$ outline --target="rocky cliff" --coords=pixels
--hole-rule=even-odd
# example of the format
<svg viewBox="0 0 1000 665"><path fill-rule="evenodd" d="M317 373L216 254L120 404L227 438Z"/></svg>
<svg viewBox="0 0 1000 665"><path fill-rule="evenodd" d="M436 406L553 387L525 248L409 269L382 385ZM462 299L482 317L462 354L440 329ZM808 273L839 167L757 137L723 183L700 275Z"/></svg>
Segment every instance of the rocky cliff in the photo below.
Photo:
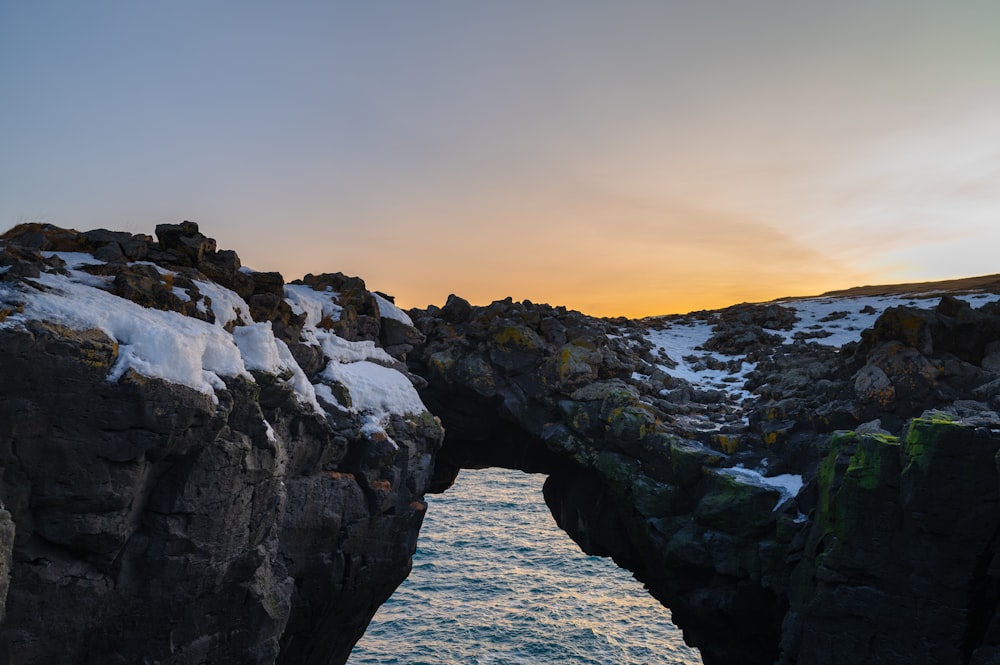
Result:
<svg viewBox="0 0 1000 665"><path fill-rule="evenodd" d="M645 321L599 320L560 308L507 301L476 308L457 297L413 316L427 339L410 358L411 367L430 382L422 394L430 409L441 417L448 432L435 469L435 489L446 487L459 467L502 465L547 473L546 499L559 524L588 552L611 557L630 570L671 610L687 641L700 648L706 665L764 663L1000 663L1000 579L997 451L1000 447L1000 308L995 297L977 291L960 298L804 301L734 308ZM966 300L985 302L976 310Z"/></svg>
<svg viewBox="0 0 1000 665"><path fill-rule="evenodd" d="M559 307L504 300L479 308L453 295L443 307L404 312L356 278L325 273L286 284L282 275L242 269L238 256L186 224L157 226L156 237L31 225L14 228L0 240L0 598L9 579L0 637L2 662L342 663L377 607L407 574L428 491L445 491L461 468L501 466L548 474L544 496L559 524L588 552L609 556L635 573L664 604L708 665L744 663L1000 663L998 460L1000 432L1000 306L995 283L977 283L976 290L923 299L908 293L791 301L640 321L597 319Z"/></svg>
<svg viewBox="0 0 1000 665"><path fill-rule="evenodd" d="M119 233L76 233L48 227L19 227L5 235L0 267L0 436L2 573L10 572L5 617L0 627L0 663L342 663L376 609L406 575L425 507L422 500L443 430L423 408L402 363L408 340L419 337L398 311L343 275L310 276L308 284L286 285L278 274L241 271L237 255L220 251L191 224L157 227L158 239Z"/></svg>

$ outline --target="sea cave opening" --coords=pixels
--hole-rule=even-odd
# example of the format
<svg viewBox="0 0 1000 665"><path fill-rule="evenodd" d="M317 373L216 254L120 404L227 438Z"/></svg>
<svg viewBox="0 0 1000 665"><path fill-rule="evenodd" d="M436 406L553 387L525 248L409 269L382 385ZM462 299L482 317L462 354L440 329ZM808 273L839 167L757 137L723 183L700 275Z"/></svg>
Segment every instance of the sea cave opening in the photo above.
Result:
<svg viewBox="0 0 1000 665"><path fill-rule="evenodd" d="M421 531L412 573L379 610L347 664L519 665L528 663L694 665L702 662L697 650L685 645L680 631L670 621L670 613L627 572L607 558L586 555L558 525L542 497L545 475L495 467L462 470L446 493L428 496L429 508Z"/></svg>

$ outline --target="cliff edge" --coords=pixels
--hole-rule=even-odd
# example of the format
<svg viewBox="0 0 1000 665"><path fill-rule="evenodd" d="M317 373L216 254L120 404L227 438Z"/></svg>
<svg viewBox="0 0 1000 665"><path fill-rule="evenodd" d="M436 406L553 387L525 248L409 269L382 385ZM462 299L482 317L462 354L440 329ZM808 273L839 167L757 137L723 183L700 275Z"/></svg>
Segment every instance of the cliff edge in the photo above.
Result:
<svg viewBox="0 0 1000 665"><path fill-rule="evenodd" d="M1000 664L1000 297L995 280L838 294L641 320L599 319L559 307L508 299L477 307L454 295L442 306L404 312L358 278L330 272L287 283L281 275L244 269L238 257L187 223L157 226L156 237L101 230L81 233L45 225L21 225L0 236L0 470L0 661L23 663L344 663L374 612L408 573L428 492L446 491L461 468L499 466L546 474L545 498L559 525L587 552L611 557L645 583L709 665L797 665L854 662Z"/></svg>
<svg viewBox="0 0 1000 665"><path fill-rule="evenodd" d="M7 512L0 513L0 573L10 572L5 618L0 626L0 661L22 663L343 663L374 612L406 575L426 505L422 501L443 429L423 406L402 361L417 333L392 303L365 290L363 282L340 275L309 276L306 282L287 285L279 274L244 271L235 252L221 251L191 223L157 227L158 239L103 231L81 233L45 226L18 226L0 239L0 495Z"/></svg>

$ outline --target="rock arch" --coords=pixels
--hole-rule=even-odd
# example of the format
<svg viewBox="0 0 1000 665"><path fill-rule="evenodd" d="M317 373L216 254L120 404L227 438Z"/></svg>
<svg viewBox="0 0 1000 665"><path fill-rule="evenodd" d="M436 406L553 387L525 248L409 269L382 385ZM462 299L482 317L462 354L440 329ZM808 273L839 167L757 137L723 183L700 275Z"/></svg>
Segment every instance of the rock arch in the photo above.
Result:
<svg viewBox="0 0 1000 665"><path fill-rule="evenodd" d="M711 448L671 435L631 374L643 368L643 329L632 322L597 320L563 308L503 301L478 309L453 296L441 310L431 309L414 321L428 340L409 355L410 368L429 382L420 394L430 410L441 418L447 436L437 456L432 492L445 490L461 467L497 466L546 473L545 498L558 524L589 554L608 556L634 573L671 612L690 644L701 648L706 663L773 663L777 655L784 599L767 587L764 575L788 578L781 564L763 571L758 561L741 561L750 544L777 540L785 513L770 510L782 497L776 489L739 483L724 475L703 472L723 458ZM703 537L708 532L725 541L710 549Z"/></svg>
<svg viewBox="0 0 1000 665"><path fill-rule="evenodd" d="M936 311L890 310L858 345L840 352L804 343L778 348L767 333L723 321L716 343L771 347L750 383L767 393L749 412L747 427L697 434L678 427L657 397L671 387L669 378L658 376L642 322L598 320L558 307L501 301L477 309L453 295L442 309L430 308L414 317L426 340L409 358L411 369L429 381L421 396L446 427L432 489L446 489L458 468L495 465L549 473L544 496L558 524L588 553L609 556L633 573L668 608L688 643L700 649L706 665L862 662L987 663L1000 656L1000 578L986 562L1000 560L1000 517L997 513L1000 419L985 406L961 401L974 389L984 396L998 391L984 367L1000 318L945 297ZM855 377L882 361L907 398L889 404L869 398ZM776 471L803 474L806 487L789 492L746 469L764 460ZM771 306L734 312L735 318L773 315ZM898 438L866 422L879 419L900 434ZM947 403L948 413L923 410Z"/></svg>

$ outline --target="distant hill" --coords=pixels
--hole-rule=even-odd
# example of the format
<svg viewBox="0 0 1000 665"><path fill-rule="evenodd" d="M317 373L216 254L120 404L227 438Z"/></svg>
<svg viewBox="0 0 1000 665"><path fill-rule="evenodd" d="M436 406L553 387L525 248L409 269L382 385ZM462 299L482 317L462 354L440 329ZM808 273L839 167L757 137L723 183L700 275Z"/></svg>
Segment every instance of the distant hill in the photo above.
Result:
<svg viewBox="0 0 1000 665"><path fill-rule="evenodd" d="M1000 293L1000 274L938 281L880 285L867 285L826 292L819 297L857 297L908 294L934 293L939 294L943 292L954 293L965 293L975 291L985 291L995 293Z"/></svg>

